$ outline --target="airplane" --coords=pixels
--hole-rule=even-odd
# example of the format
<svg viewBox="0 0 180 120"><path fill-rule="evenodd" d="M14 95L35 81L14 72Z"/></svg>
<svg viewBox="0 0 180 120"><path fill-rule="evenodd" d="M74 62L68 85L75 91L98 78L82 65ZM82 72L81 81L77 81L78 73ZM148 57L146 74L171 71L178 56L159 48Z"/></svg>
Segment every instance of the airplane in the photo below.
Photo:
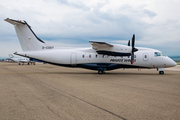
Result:
<svg viewBox="0 0 180 120"><path fill-rule="evenodd" d="M13 61L19 63L20 66L22 62L22 65L24 65L24 63L27 63L28 66L30 63L35 65L35 62L30 60L31 59L24 57L20 57L22 58L15 57L11 54L9 54L9 58L8 59Z"/></svg>
<svg viewBox="0 0 180 120"><path fill-rule="evenodd" d="M124 68L146 68L150 69L152 68L157 69L158 72L159 70L159 74L163 75L164 73L164 68L171 67L173 67L177 65L174 61L160 51L155 49L148 48L138 47L135 48L135 34L133 34L132 40L132 44L130 47L130 40L128 41L128 45L112 44L107 43L105 42L89 41L89 43L93 46L89 48L59 48L55 46L51 45L49 45L39 38L36 35L31 28L31 27L26 21L16 20L10 19L8 18L4 20L14 25L17 36L21 45L21 47L23 52L15 52L14 54L21 56L38 60L51 64L60 66L69 67L76 67L99 71L98 72L98 74L102 74L106 71L112 70L120 68L126 69Z"/></svg>

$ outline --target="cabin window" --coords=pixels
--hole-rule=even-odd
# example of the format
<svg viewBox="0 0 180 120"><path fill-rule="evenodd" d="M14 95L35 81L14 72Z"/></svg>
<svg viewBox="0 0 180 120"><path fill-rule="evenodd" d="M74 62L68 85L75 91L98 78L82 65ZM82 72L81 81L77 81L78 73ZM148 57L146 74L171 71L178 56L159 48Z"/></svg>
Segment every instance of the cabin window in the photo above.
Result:
<svg viewBox="0 0 180 120"><path fill-rule="evenodd" d="M86 56L82 55L82 59L83 58Z"/></svg>
<svg viewBox="0 0 180 120"><path fill-rule="evenodd" d="M106 55L101 56L104 58L105 58L109 57Z"/></svg>
<svg viewBox="0 0 180 120"><path fill-rule="evenodd" d="M91 55L89 55L89 58L91 58Z"/></svg>
<svg viewBox="0 0 180 120"><path fill-rule="evenodd" d="M98 56L99 55L96 55L96 59Z"/></svg>

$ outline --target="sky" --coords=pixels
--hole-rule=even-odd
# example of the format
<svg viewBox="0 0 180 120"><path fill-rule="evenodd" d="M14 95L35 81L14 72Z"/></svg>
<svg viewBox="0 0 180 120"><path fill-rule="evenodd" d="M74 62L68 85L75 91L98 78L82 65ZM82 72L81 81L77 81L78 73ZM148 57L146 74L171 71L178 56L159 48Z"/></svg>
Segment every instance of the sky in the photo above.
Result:
<svg viewBox="0 0 180 120"><path fill-rule="evenodd" d="M0 58L4 57L8 57L8 54L11 54L17 51L20 52L22 50L15 32L14 26L4 21L4 19L8 18L18 20L25 20L31 27L38 37L47 43L61 47L61 46L72 47L91 47L89 41L100 41L107 42L113 44L122 44L126 45L131 38L134 33L136 36L136 40L135 47L146 47L160 50L165 54L169 56L173 56L177 55L180 56L180 11L179 7L180 3L180 0L27 0L29 1L21 0L0 0Z"/></svg>

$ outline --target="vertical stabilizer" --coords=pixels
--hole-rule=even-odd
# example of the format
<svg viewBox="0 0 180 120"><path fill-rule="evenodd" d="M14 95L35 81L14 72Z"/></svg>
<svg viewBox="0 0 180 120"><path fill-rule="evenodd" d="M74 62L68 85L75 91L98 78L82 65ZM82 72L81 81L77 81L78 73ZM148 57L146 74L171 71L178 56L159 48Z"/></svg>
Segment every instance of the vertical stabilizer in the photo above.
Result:
<svg viewBox="0 0 180 120"><path fill-rule="evenodd" d="M43 47L46 46L45 42L38 38L32 30L30 26L25 22L27 21L22 21L24 22L20 21L14 20L8 18L4 20L14 25L16 33L18 37L19 41L21 45L22 50L25 51L37 51L42 50Z"/></svg>
<svg viewBox="0 0 180 120"><path fill-rule="evenodd" d="M12 54L8 54L10 58L13 58L14 56Z"/></svg>

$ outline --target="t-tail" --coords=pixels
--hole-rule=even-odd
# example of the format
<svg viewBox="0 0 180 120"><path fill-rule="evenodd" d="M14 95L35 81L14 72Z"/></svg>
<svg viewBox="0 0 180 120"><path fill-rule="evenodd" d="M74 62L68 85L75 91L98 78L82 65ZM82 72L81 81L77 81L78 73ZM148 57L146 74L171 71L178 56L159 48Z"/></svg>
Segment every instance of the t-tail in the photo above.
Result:
<svg viewBox="0 0 180 120"><path fill-rule="evenodd" d="M13 58L14 56L12 54L8 54L10 58Z"/></svg>
<svg viewBox="0 0 180 120"><path fill-rule="evenodd" d="M22 50L25 51L36 51L48 49L52 49L55 47L51 46L47 46L45 42L38 38L31 28L26 21L20 21L7 18L7 19L4 20L14 25L16 33L18 37L19 41L21 45Z"/></svg>

